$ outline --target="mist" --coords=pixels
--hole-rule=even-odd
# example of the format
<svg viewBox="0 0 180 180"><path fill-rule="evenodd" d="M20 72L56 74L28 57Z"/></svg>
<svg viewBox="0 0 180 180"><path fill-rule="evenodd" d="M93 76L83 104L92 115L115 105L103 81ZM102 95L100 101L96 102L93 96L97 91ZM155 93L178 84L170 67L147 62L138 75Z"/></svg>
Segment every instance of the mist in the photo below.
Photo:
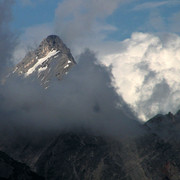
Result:
<svg viewBox="0 0 180 180"><path fill-rule="evenodd" d="M92 51L87 49L75 58L78 64L74 66L66 76L60 81L55 80L50 83L50 87L46 90L41 86L39 81L37 81L18 76L14 74L12 76L2 75L2 78L5 79L5 83L0 85L0 113L1 125L5 124L15 129L18 127L22 127L22 129L43 129L49 131L57 130L58 131L84 129L98 133L115 136L135 134L139 131L140 124L134 114L129 107L120 96L116 93L116 89L112 85L112 81L113 77L111 73L111 68L100 65L96 54ZM1 29L0 36L2 36L1 46L5 49L0 49L2 58L1 65L1 72L11 68L12 64L12 56L14 53L14 47L17 48L14 34L11 33L9 26L11 18L10 14L13 1L9 0L10 1L2 1L1 6ZM96 8L94 13L90 12L87 16L88 21L92 21L92 28L98 17L99 18L103 18L111 14L122 1L114 1L114 3L110 3L106 2L102 13L99 10L101 2ZM64 6L69 7L71 1L68 1L61 4L61 8L59 6L56 12L59 17L60 9ZM72 41L80 38L74 30ZM60 33L68 43L70 41L66 37L71 37L67 34ZM108 13L105 9L110 6ZM21 51L15 50L17 54ZM94 1L92 9L96 3ZM82 22L85 23L86 19Z"/></svg>
<svg viewBox="0 0 180 180"><path fill-rule="evenodd" d="M1 103L0 107L1 113L1 119L5 119L10 123L23 125L25 127L34 127L47 130L57 130L61 131L79 129L84 128L96 133L101 133L107 135L119 136L137 133L140 125L133 113L123 100L116 92L111 83L111 71L104 66L98 65L96 56L91 50L86 50L78 58L78 64L74 66L72 70L66 75L62 81L52 81L49 88L46 90L42 87L38 81L36 82L22 78L14 77L8 80L1 88ZM121 108L116 105L121 104Z"/></svg>

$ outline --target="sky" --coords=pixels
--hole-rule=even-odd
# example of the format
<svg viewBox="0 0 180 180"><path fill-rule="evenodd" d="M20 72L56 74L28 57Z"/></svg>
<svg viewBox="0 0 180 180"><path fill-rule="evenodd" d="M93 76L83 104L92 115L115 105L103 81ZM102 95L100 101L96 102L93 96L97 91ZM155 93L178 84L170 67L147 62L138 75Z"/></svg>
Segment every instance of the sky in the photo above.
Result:
<svg viewBox="0 0 180 180"><path fill-rule="evenodd" d="M137 115L141 119L145 121L159 113L167 113L170 111L174 113L180 108L180 51L180 0L112 0L114 1L105 0L15 0L12 9L12 20L10 24L12 32L17 34L18 43L15 47L14 53L12 61L15 64L21 60L28 51L38 46L41 40L50 34L57 34L67 45L70 49L77 62L80 54L83 53L85 48L89 48L96 54L99 63L112 68L112 84L116 89L118 93Z"/></svg>
<svg viewBox="0 0 180 180"><path fill-rule="evenodd" d="M146 32L171 32L180 33L178 19L180 16L179 7L180 9L180 2L177 0L152 0L148 1L144 0L126 0L128 1L120 0L114 0L114 7L108 12L109 7L105 7L108 1L98 1L100 4L100 9L96 9L101 11L103 7L106 8L103 13L102 17L97 15L95 21L98 20L107 25L113 26L117 31L109 33L107 39L120 40L127 38L129 38L132 33L137 31ZM46 24L50 24L54 22L57 10L59 6L63 5L63 0L54 0L50 1L46 0L16 0L13 9L13 18L12 27L16 30L23 32L28 28L39 25ZM67 1L72 4L72 8L75 12L78 10L75 4L84 4L80 1L76 0L71 2ZM93 11L92 7L88 7L87 8L85 4L83 8L86 12L86 8ZM71 14L72 10L66 13L67 17ZM96 1L88 1L91 4L96 3ZM87 0L83 2L88 2ZM112 2L109 4L113 4Z"/></svg>

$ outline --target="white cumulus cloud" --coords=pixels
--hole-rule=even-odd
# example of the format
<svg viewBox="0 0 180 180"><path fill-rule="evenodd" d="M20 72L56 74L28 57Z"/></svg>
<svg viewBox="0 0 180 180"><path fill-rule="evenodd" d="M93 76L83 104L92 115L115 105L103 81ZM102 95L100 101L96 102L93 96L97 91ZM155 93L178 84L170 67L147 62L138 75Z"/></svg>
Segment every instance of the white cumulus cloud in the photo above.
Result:
<svg viewBox="0 0 180 180"><path fill-rule="evenodd" d="M169 34L165 37L161 38L155 35L146 33L133 33L130 39L127 39L120 43L119 50L115 53L110 54L103 57L102 60L107 66L112 65L112 72L114 76L114 84L116 87L119 94L121 94L124 99L133 109L137 114L140 119L147 120L158 113L166 113L170 111L175 113L180 107L180 37L174 34Z"/></svg>

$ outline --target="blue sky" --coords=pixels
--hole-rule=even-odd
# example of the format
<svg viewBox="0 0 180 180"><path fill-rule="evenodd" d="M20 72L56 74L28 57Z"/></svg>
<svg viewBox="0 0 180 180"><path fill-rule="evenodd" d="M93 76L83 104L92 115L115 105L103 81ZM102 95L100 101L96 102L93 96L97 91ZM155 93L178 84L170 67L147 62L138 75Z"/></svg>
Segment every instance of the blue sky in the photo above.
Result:
<svg viewBox="0 0 180 180"><path fill-rule="evenodd" d="M26 28L39 24L43 24L48 22L52 22L54 19L54 12L56 8L59 1L60 0L54 0L50 1L46 0L40 1L31 1L33 3L30 3L30 1L23 1L19 0L14 1L16 2L13 8L13 18L12 27L17 30L22 31Z"/></svg>
<svg viewBox="0 0 180 180"><path fill-rule="evenodd" d="M134 0L128 1L123 2L128 2L121 5L117 3L117 7L109 14L102 19L99 20L113 26L117 28L115 31L108 33L107 39L117 40L121 40L129 37L134 32L173 32L178 33L180 32L179 27L177 24L178 18L180 18L180 0L148 0L150 1L144 0ZM13 18L12 27L13 29L23 33L25 29L34 26L49 23L53 23L55 18L55 12L58 6L58 4L62 2L62 0L17 0L13 8ZM101 11L101 9L98 10Z"/></svg>

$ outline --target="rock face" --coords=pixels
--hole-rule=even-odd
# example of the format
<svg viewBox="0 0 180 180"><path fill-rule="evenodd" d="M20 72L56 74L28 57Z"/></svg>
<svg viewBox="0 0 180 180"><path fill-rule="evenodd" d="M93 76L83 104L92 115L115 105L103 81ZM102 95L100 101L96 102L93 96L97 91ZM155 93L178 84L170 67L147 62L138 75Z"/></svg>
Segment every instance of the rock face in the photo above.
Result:
<svg viewBox="0 0 180 180"><path fill-rule="evenodd" d="M85 180L83 179L104 180L111 180L121 179L125 178L126 174L123 168L123 162L120 155L121 149L121 145L115 141L111 140L98 136L89 135L85 133L81 134L69 133L65 133L67 134L62 134L55 139L49 146L41 155L38 160L36 164L36 169L41 175L45 175L46 179L63 179L76 180L80 179Z"/></svg>
<svg viewBox="0 0 180 180"><path fill-rule="evenodd" d="M28 53L25 57L15 68L13 72L18 74L27 78L29 77L33 79L39 79L44 86L47 87L49 82L50 81L54 79L62 79L62 78L69 70L74 64L76 64L72 55L70 51L59 37L55 35L51 35L47 37L47 38L43 40L37 49Z"/></svg>
<svg viewBox="0 0 180 180"><path fill-rule="evenodd" d="M146 121L145 126L149 128L152 132L156 134L160 137L166 141L174 142L173 141L175 140L180 141L180 111L179 111L174 115L170 112L166 115L160 115L162 114L157 115L151 119L147 122Z"/></svg>
<svg viewBox="0 0 180 180"><path fill-rule="evenodd" d="M137 147L139 155L139 156L142 160L142 166L146 173L148 178L151 179L175 180L179 180L180 178L180 150L179 152L180 146L180 114L178 111L174 116L171 112L166 115L158 115L151 119L146 123L145 122L145 127L147 127L147 134L142 137L139 137L136 142L137 142Z"/></svg>
<svg viewBox="0 0 180 180"><path fill-rule="evenodd" d="M31 171L29 167L24 164L18 162L9 157L8 155L0 151L0 179L9 180L41 180L45 179L41 177L35 173Z"/></svg>
<svg viewBox="0 0 180 180"><path fill-rule="evenodd" d="M14 142L14 146L19 146L15 149L11 150L11 155L14 155L16 159L27 164L38 174L42 176L47 180L61 179L76 180L89 180L93 179L102 180L180 180L180 143L178 140L176 143L168 140L166 141L150 130L147 130L147 132L138 138L119 140L112 138L90 134L84 132L78 133L74 133L70 132L51 135L51 138L48 139L44 137L44 141L40 140L43 136L39 137L34 133L34 137L37 143L34 143L34 140L29 141L23 137L23 141L19 140L22 138L16 138L18 142ZM7 151L5 147L2 151Z"/></svg>

